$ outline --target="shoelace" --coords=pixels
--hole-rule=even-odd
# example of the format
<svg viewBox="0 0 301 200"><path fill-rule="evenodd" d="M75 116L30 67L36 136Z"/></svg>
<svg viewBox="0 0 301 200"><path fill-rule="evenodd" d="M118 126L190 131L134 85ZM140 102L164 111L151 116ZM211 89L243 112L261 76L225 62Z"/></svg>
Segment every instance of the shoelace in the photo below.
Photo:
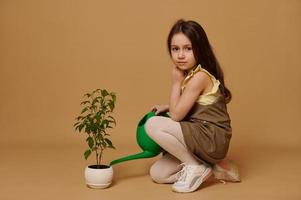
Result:
<svg viewBox="0 0 301 200"><path fill-rule="evenodd" d="M191 167L188 166L184 163L183 162L180 166L182 165L183 167L177 174L177 182L185 182L187 177L188 179L190 174L191 176L190 170L191 172Z"/></svg>

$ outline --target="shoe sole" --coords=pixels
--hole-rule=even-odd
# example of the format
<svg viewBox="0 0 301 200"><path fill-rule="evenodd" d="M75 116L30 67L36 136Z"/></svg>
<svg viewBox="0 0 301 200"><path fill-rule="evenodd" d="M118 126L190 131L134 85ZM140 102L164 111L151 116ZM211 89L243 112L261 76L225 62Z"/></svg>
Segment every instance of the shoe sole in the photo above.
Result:
<svg viewBox="0 0 301 200"><path fill-rule="evenodd" d="M208 179L213 173L212 169L208 168L207 168L204 174L206 175L200 177L193 186L194 187L192 187L188 190L179 190L175 188L172 187L172 191L179 193L187 193L192 192L198 189L202 183Z"/></svg>

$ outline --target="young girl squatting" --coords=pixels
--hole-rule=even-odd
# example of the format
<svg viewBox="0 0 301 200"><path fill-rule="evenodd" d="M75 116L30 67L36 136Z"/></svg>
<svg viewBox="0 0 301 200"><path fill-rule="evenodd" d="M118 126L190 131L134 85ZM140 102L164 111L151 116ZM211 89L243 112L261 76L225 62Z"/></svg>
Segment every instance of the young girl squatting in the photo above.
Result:
<svg viewBox="0 0 301 200"><path fill-rule="evenodd" d="M178 20L172 27L168 36L167 42L169 53L174 64L172 71L172 84L169 105L155 105L152 109L158 114L168 111L171 118L159 116L154 116L147 121L145 128L149 136L165 150L163 156L150 167L150 174L154 182L159 183L172 183L172 190L176 192L192 192L198 189L212 174L212 166L222 160L226 156L232 134L229 116L226 105L231 99L231 93L225 85L223 72L213 52L204 30L197 22L193 21Z"/></svg>

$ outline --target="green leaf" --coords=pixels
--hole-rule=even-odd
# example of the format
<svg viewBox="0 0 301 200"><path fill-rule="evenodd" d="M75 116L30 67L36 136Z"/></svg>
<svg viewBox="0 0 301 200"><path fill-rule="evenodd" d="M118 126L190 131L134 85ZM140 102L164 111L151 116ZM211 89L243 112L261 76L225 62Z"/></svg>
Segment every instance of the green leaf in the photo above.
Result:
<svg viewBox="0 0 301 200"><path fill-rule="evenodd" d="M116 149L115 148L112 143L108 138L105 138L105 140L108 145L108 147L112 148Z"/></svg>
<svg viewBox="0 0 301 200"><path fill-rule="evenodd" d="M107 117L113 120L107 120L110 122L114 124L115 126L116 124L116 120L111 116L109 116Z"/></svg>
<svg viewBox="0 0 301 200"><path fill-rule="evenodd" d="M93 94L98 92L102 90L101 89L97 89L93 91Z"/></svg>
<svg viewBox="0 0 301 200"><path fill-rule="evenodd" d="M79 127L79 131L80 133L83 128L84 128L85 124L80 124Z"/></svg>
<svg viewBox="0 0 301 200"><path fill-rule="evenodd" d="M82 114L88 110L90 108L86 107L81 111L81 115Z"/></svg>
<svg viewBox="0 0 301 200"><path fill-rule="evenodd" d="M76 130L78 130L80 132L82 129L84 125L85 127L85 124L80 124L76 126L75 129Z"/></svg>
<svg viewBox="0 0 301 200"><path fill-rule="evenodd" d="M76 119L76 120L80 120L84 118L83 116L78 116Z"/></svg>
<svg viewBox="0 0 301 200"><path fill-rule="evenodd" d="M99 125L99 127L103 129L105 124L105 121L103 119Z"/></svg>
<svg viewBox="0 0 301 200"><path fill-rule="evenodd" d="M102 113L98 112L97 112L95 116L95 118L98 120L96 121L100 121Z"/></svg>
<svg viewBox="0 0 301 200"><path fill-rule="evenodd" d="M87 100L87 101L80 102L82 103L79 105L84 105L88 103L89 103L91 102Z"/></svg>
<svg viewBox="0 0 301 200"><path fill-rule="evenodd" d="M115 146L111 145L112 146L108 146L108 148L116 149Z"/></svg>
<svg viewBox="0 0 301 200"><path fill-rule="evenodd" d="M113 111L115 106L113 101L111 101L108 103L108 107L109 106L111 111Z"/></svg>
<svg viewBox="0 0 301 200"><path fill-rule="evenodd" d="M91 131L90 127L86 125L85 130L86 133L90 134L91 132Z"/></svg>
<svg viewBox="0 0 301 200"><path fill-rule="evenodd" d="M80 122L76 122L73 126L73 127L77 126Z"/></svg>
<svg viewBox="0 0 301 200"><path fill-rule="evenodd" d="M99 102L97 98L96 98L92 101L92 105L93 105L98 102Z"/></svg>
<svg viewBox="0 0 301 200"><path fill-rule="evenodd" d="M97 113L97 115L104 115L106 113L102 110L99 110Z"/></svg>
<svg viewBox="0 0 301 200"><path fill-rule="evenodd" d="M85 151L84 156L87 161L87 158L91 155L92 151L89 149Z"/></svg>
<svg viewBox="0 0 301 200"><path fill-rule="evenodd" d="M92 106L88 107L92 110L98 108L96 106L92 104Z"/></svg>
<svg viewBox="0 0 301 200"><path fill-rule="evenodd" d="M116 101L116 97L115 93L110 93L111 96L113 101L115 102Z"/></svg>
<svg viewBox="0 0 301 200"><path fill-rule="evenodd" d="M88 93L87 93L83 96L85 97L86 95L88 98L92 95Z"/></svg>
<svg viewBox="0 0 301 200"><path fill-rule="evenodd" d="M109 121L105 119L104 118L103 123L104 128L107 128L109 125Z"/></svg>
<svg viewBox="0 0 301 200"><path fill-rule="evenodd" d="M105 90L101 90L101 93L103 97L107 96L109 93L108 94L107 90L103 89Z"/></svg>
<svg viewBox="0 0 301 200"><path fill-rule="evenodd" d="M96 133L98 128L98 125L94 123L92 124L91 125L91 131L94 133Z"/></svg>
<svg viewBox="0 0 301 200"><path fill-rule="evenodd" d="M92 137L89 136L86 140L88 144L88 145L90 148L91 149L92 149L94 145L94 141Z"/></svg>
<svg viewBox="0 0 301 200"><path fill-rule="evenodd" d="M99 133L99 134L96 135L96 140L99 141L103 141L103 135Z"/></svg>
<svg viewBox="0 0 301 200"><path fill-rule="evenodd" d="M101 143L103 147L103 148L107 148L107 143L103 142Z"/></svg>
<svg viewBox="0 0 301 200"><path fill-rule="evenodd" d="M86 115L85 118L91 118L89 117L93 114L90 113Z"/></svg>

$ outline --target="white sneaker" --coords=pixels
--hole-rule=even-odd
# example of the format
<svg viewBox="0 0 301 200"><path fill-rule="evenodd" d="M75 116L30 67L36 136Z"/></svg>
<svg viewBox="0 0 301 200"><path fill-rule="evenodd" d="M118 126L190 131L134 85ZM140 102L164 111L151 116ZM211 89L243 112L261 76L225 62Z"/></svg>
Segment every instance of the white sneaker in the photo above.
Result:
<svg viewBox="0 0 301 200"><path fill-rule="evenodd" d="M202 164L203 165L187 165L183 163L184 167L183 166L182 170L177 173L178 180L172 185L172 190L176 192L186 193L187 192L192 192L196 190L197 190L202 183L209 178L212 173L212 171L211 167L206 166Z"/></svg>

